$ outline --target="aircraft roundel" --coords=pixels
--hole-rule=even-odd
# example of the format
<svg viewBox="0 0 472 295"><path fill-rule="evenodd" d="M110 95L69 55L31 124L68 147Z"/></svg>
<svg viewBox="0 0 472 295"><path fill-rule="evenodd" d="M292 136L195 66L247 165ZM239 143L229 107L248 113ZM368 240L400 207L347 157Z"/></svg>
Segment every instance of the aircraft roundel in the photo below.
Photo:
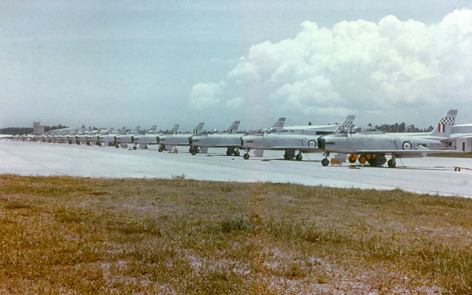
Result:
<svg viewBox="0 0 472 295"><path fill-rule="evenodd" d="M310 147L314 147L312 148L316 147L316 141L315 140L311 140L308 142L308 146Z"/></svg>
<svg viewBox="0 0 472 295"><path fill-rule="evenodd" d="M402 145L402 149L405 150L411 150L412 146L410 142L408 141L404 141Z"/></svg>

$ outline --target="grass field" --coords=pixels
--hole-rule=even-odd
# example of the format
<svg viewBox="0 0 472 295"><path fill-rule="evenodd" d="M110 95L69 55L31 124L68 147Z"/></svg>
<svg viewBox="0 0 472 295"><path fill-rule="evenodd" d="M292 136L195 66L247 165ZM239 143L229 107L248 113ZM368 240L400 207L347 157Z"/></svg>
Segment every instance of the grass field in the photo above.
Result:
<svg viewBox="0 0 472 295"><path fill-rule="evenodd" d="M472 294L472 199L419 195L398 190L384 191L314 187L287 184L210 182L188 180L178 177L169 180L147 179L99 179L60 177L26 177L3 175L0 180L0 294L129 294L368 294L422 294L441 293Z"/></svg>

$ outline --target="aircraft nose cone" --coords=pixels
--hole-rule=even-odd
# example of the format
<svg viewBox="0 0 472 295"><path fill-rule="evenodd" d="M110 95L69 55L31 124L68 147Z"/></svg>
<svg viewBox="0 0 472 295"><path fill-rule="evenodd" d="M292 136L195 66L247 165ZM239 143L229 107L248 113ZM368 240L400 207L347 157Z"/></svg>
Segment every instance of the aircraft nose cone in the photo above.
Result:
<svg viewBox="0 0 472 295"><path fill-rule="evenodd" d="M324 150L325 150L326 145L326 141L323 137L319 137L317 141L318 141L318 148Z"/></svg>

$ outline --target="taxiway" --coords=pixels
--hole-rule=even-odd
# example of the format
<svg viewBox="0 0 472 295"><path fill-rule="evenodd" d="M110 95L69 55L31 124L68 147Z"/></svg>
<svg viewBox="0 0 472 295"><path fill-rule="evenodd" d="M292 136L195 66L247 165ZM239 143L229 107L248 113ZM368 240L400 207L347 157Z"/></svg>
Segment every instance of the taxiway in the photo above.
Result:
<svg viewBox="0 0 472 295"><path fill-rule="evenodd" d="M63 175L86 177L137 178L164 178L183 177L187 179L248 182L271 182L296 183L304 185L370 189L400 189L413 192L432 194L472 197L472 171L464 170L458 172L453 169L457 166L472 168L472 159L442 158L399 159L397 163L398 167L394 169L383 167L361 167L349 168L349 165L323 167L320 163L322 154L306 154L303 161L287 161L281 160L283 152L265 152L263 158L252 157L248 160L238 157L224 156L225 149L210 149L209 154L200 154L193 156L187 152L174 154L166 152L158 153L157 147L145 150L117 149L113 147L106 147L30 142L21 142L0 140L0 174L30 175L34 176ZM181 150L188 149L182 146Z"/></svg>

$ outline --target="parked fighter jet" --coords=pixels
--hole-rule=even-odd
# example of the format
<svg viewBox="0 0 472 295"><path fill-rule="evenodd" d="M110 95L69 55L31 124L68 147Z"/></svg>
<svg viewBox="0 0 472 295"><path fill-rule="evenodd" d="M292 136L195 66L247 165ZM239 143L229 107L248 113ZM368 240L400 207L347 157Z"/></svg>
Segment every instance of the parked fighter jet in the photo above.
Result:
<svg viewBox="0 0 472 295"><path fill-rule="evenodd" d="M115 136L115 147L117 148L121 147L120 146L124 148L128 147L128 144L133 144L134 142L134 135L139 133L141 127L139 126L137 126L134 131L135 132L127 133L126 134L126 129L124 126L121 133Z"/></svg>
<svg viewBox="0 0 472 295"><path fill-rule="evenodd" d="M337 123L332 125L312 125L310 121L308 125L290 126L283 126L280 128L271 128L268 133L283 132L285 133L300 134L315 135L330 134L338 130L340 126ZM355 116L352 116L351 122L354 120ZM345 119L347 120L349 118L349 117Z"/></svg>
<svg viewBox="0 0 472 295"><path fill-rule="evenodd" d="M105 134L100 134L99 137L99 143L97 143L101 146L114 146L116 145L115 140L116 135L113 128L112 128ZM124 132L124 127L119 131L120 132Z"/></svg>
<svg viewBox="0 0 472 295"><path fill-rule="evenodd" d="M178 129L179 125L174 126L173 133L164 135L158 136L158 143L160 146L158 150L160 152L167 150L172 150L176 146L190 146L189 142L189 138L194 134L199 134L202 132L204 123L200 122L195 128L192 133L182 134L178 133ZM189 152L191 153L193 152L193 148L191 146Z"/></svg>
<svg viewBox="0 0 472 295"><path fill-rule="evenodd" d="M238 156L240 155L239 148L241 145L241 139L240 139L243 134L238 134L237 132L240 122L241 121L234 121L226 133L202 134L196 135L189 137L190 148L192 155L196 155L199 152L203 153L207 153L208 148L211 147L227 148L226 155L230 156L233 155Z"/></svg>
<svg viewBox="0 0 472 295"><path fill-rule="evenodd" d="M91 133L87 134L86 135L85 140L85 144L89 146L96 145L100 145L100 137L102 130L103 129L99 129L96 131L92 131Z"/></svg>
<svg viewBox="0 0 472 295"><path fill-rule="evenodd" d="M315 152L323 152L317 146L317 137L313 137L313 135L323 135L335 132L342 128L351 127L355 118L355 115L349 115L342 125L318 125L283 127L282 132L248 135L242 137L241 139L243 148L247 151L244 155L244 159L249 159L249 152L251 149L255 149L259 151L257 156L263 156L263 150L285 150L284 159L287 160L291 160L295 158L298 160L302 160L302 153ZM307 127L309 129L303 129Z"/></svg>
<svg viewBox="0 0 472 295"><path fill-rule="evenodd" d="M387 161L385 155L392 155L392 157L388 162L388 167L392 168L396 166L396 158L409 158L422 157L428 153L446 152L445 150L450 144L449 140L457 113L457 110L449 110L446 116L440 120L435 129L430 133L356 133L349 129L330 135L323 136L317 139L318 147L325 151L326 158L322 160L323 166L327 166L329 162L327 158L330 153L335 153L344 154L344 162L348 153L349 155L349 160L352 164L357 160L363 165L366 161L372 166L381 166Z"/></svg>
<svg viewBox="0 0 472 295"><path fill-rule="evenodd" d="M134 136L134 140L135 146L133 147L134 151L138 147L142 149L147 149L149 145L154 144L158 144L158 134L156 134L157 125L153 125L149 132L146 134L136 135Z"/></svg>

